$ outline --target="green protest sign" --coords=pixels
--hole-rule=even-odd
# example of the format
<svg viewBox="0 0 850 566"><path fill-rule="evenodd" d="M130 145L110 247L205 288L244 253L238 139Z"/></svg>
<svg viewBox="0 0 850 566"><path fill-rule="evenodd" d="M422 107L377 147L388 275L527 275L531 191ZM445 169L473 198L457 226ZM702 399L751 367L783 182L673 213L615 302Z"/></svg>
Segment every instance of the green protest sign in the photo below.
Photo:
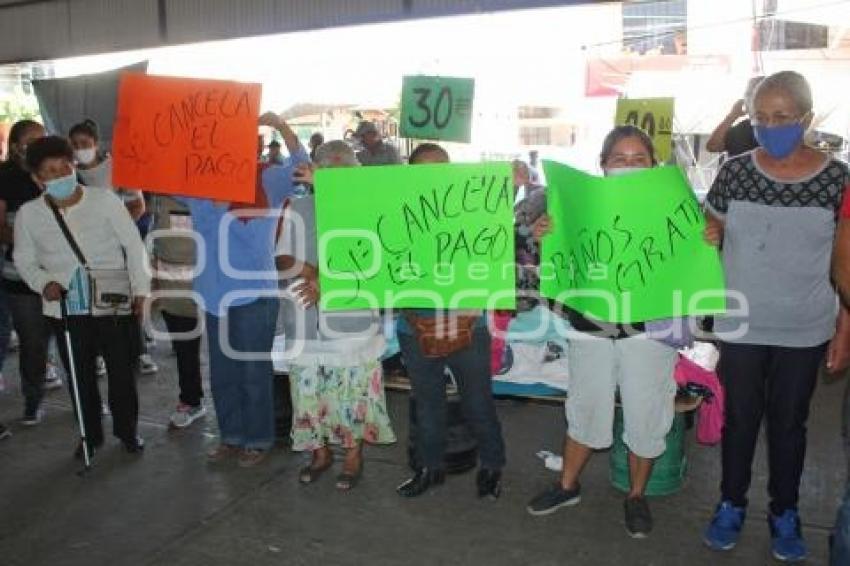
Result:
<svg viewBox="0 0 850 566"><path fill-rule="evenodd" d="M515 304L515 273L513 219L514 189L510 165L506 163L485 164L433 164L319 169L315 176L315 186L321 296L321 307L327 310L345 310L361 308L513 308Z"/></svg>
<svg viewBox="0 0 850 566"><path fill-rule="evenodd" d="M672 127L674 112L674 98L647 98L645 99L618 99L615 120L615 125L633 125L643 130L649 135L653 142L659 162L666 162L670 159L672 152Z"/></svg>
<svg viewBox="0 0 850 566"><path fill-rule="evenodd" d="M725 310L724 276L717 250L702 239L705 222L697 201L681 171L675 167L660 167L618 177L596 177L555 162L543 161L547 182L547 210L553 224L553 231L543 239L541 257L541 293L576 310L587 317L605 322L628 323L680 316L717 313Z"/></svg>
<svg viewBox="0 0 850 566"><path fill-rule="evenodd" d="M463 142L470 142L474 88L474 79L441 77L417 75L404 77L402 86L401 119L400 129L402 137Z"/></svg>

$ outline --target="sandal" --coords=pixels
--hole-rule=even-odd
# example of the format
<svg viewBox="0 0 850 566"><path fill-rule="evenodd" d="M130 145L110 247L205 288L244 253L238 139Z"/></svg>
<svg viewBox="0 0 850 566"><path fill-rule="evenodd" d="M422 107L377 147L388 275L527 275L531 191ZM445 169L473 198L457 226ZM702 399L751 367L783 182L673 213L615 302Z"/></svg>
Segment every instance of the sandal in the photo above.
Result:
<svg viewBox="0 0 850 566"><path fill-rule="evenodd" d="M306 485L317 481L322 474L329 469L330 469L333 464L333 460L331 457L327 462L327 463L319 467L313 467L312 464L302 468L299 473L299 482Z"/></svg>
<svg viewBox="0 0 850 566"><path fill-rule="evenodd" d="M341 491L350 491L356 486L362 475L363 463L362 459L357 470L353 473L345 471L341 472L337 477L336 488Z"/></svg>

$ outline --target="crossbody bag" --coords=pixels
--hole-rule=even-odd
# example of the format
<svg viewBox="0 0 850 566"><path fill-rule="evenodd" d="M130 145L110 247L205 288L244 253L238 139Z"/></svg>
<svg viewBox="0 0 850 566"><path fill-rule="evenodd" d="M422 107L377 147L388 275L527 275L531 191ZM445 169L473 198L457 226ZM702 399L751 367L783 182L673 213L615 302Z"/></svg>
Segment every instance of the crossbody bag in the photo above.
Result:
<svg viewBox="0 0 850 566"><path fill-rule="evenodd" d="M45 197L63 234L75 255L85 270L89 282L90 298L90 310L92 316L118 316L132 314L132 297L130 277L127 269L94 269L90 267L85 257L69 229L62 215L57 206Z"/></svg>

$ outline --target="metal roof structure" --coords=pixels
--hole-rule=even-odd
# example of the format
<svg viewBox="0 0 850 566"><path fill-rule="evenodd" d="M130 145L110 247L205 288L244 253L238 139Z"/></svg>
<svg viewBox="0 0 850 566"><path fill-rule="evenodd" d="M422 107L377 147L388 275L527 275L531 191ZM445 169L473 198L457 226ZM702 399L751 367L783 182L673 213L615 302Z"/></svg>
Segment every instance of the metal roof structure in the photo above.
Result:
<svg viewBox="0 0 850 566"><path fill-rule="evenodd" d="M14 63L163 46L350 25L498 11L504 10L595 3L589 0L246 0L0 0L0 63Z"/></svg>

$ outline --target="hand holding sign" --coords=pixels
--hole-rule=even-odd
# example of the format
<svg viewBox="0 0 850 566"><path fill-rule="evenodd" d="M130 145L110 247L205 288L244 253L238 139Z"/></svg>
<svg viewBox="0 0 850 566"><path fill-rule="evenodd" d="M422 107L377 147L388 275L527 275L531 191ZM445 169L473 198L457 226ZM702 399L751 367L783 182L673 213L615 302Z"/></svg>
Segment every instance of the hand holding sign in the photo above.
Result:
<svg viewBox="0 0 850 566"><path fill-rule="evenodd" d="M405 76L403 81L401 117L401 136L412 138L469 142L471 135L472 107L474 88L474 80L470 79L426 76Z"/></svg>
<svg viewBox="0 0 850 566"><path fill-rule="evenodd" d="M253 202L255 196L257 122L261 85L221 81L160 77L129 73L123 76L120 84L117 116L114 132L114 185L145 190L152 192L211 198L224 201Z"/></svg>
<svg viewBox="0 0 850 566"><path fill-rule="evenodd" d="M714 217L709 217L706 223L706 227L703 234L705 241L710 245L719 247L722 241L725 231L723 223Z"/></svg>
<svg viewBox="0 0 850 566"><path fill-rule="evenodd" d="M543 213L532 225L532 230L533 238L539 242L545 236L552 232L552 224L551 217L547 214Z"/></svg>
<svg viewBox="0 0 850 566"><path fill-rule="evenodd" d="M292 178L295 183L310 185L314 185L314 174L316 167L314 163L310 162L306 163L302 163L295 167Z"/></svg>
<svg viewBox="0 0 850 566"><path fill-rule="evenodd" d="M318 303L320 295L318 281L313 277L302 279L296 286L295 284L292 289L293 294L298 298L303 308L310 308Z"/></svg>

